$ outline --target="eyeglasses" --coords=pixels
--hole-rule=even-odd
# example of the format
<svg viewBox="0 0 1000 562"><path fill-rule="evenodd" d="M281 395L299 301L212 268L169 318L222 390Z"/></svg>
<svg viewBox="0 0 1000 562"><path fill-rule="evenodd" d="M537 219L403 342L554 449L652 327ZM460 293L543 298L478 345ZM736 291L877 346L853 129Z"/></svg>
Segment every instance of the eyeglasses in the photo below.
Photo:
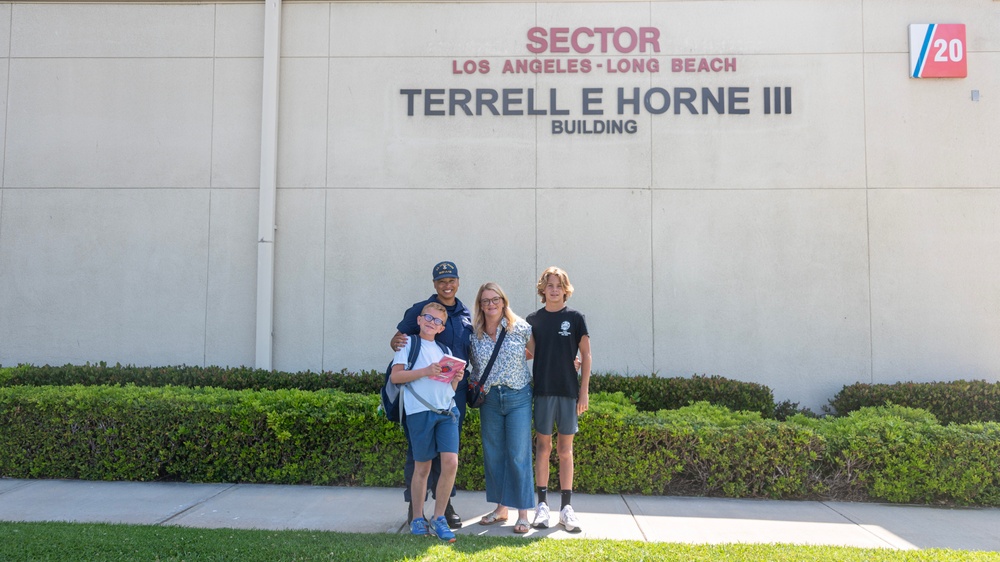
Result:
<svg viewBox="0 0 1000 562"><path fill-rule="evenodd" d="M502 298L498 296L491 298L484 298L480 300L480 304L484 307L490 304L502 304Z"/></svg>
<svg viewBox="0 0 1000 562"><path fill-rule="evenodd" d="M442 320L430 314L423 314L422 317L426 322L430 322L438 326L443 326L445 322Z"/></svg>

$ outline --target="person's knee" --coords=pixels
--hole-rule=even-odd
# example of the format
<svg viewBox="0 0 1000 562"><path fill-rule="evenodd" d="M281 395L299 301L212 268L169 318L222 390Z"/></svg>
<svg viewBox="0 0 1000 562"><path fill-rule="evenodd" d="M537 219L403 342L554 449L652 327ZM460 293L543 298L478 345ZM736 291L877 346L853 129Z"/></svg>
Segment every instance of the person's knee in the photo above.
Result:
<svg viewBox="0 0 1000 562"><path fill-rule="evenodd" d="M447 474L452 474L457 472L458 464L458 455L455 453L441 453L440 457L441 459L441 465L442 473Z"/></svg>
<svg viewBox="0 0 1000 562"><path fill-rule="evenodd" d="M573 454L573 444L571 439L560 438L557 443L557 452L560 459L565 458L572 458Z"/></svg>
<svg viewBox="0 0 1000 562"><path fill-rule="evenodd" d="M540 444L536 446L535 455L536 459L548 459L551 455L552 450L551 445L544 445Z"/></svg>
<svg viewBox="0 0 1000 562"><path fill-rule="evenodd" d="M414 462L414 477L426 479L430 472L432 461L427 461L423 462Z"/></svg>

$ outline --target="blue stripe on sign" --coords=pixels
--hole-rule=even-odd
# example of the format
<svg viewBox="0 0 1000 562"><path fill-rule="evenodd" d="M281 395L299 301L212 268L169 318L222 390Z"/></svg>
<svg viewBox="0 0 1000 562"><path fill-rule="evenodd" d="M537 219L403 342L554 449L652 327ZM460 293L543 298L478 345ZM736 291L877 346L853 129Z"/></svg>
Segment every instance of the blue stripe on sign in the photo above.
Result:
<svg viewBox="0 0 1000 562"><path fill-rule="evenodd" d="M914 73L913 78L919 78L922 72L928 48L932 38L936 25L937 24L929 24L927 32L922 46L920 52Z"/></svg>

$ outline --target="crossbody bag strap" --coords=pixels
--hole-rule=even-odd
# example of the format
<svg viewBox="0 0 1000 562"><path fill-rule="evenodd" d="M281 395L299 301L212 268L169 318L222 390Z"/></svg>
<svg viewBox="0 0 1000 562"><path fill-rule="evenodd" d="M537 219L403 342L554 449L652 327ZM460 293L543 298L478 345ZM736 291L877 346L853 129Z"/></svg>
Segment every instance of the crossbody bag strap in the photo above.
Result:
<svg viewBox="0 0 1000 562"><path fill-rule="evenodd" d="M439 409L435 407L430 404L415 391L414 389L410 388L409 390L414 397L424 406L429 410L438 414L443 415L448 415L454 418L455 416L451 410ZM454 399L452 399L452 404L454 404Z"/></svg>
<svg viewBox="0 0 1000 562"><path fill-rule="evenodd" d="M498 355L501 346L506 334L506 328L502 328L491 356L484 370L484 372L480 380L480 383L484 391L488 388L486 384L488 378L492 367Z"/></svg>

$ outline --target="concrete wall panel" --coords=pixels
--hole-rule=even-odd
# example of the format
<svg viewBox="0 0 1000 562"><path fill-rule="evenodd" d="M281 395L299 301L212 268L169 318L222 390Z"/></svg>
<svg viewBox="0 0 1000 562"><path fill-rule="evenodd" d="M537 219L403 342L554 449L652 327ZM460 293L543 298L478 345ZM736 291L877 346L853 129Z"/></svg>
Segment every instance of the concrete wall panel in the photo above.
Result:
<svg viewBox="0 0 1000 562"><path fill-rule="evenodd" d="M206 315L205 365L253 366L255 361L255 334L257 253L256 246L256 222L259 195L257 189L228 189L211 191Z"/></svg>
<svg viewBox="0 0 1000 562"><path fill-rule="evenodd" d="M212 121L212 187L256 187L260 184L262 63L260 58L241 58L237 59L219 59L215 61Z"/></svg>
<svg viewBox="0 0 1000 562"><path fill-rule="evenodd" d="M580 27L601 28L637 27L650 25L650 2L610 2L577 3L561 2L559 3L538 3L535 8L537 14L535 26L546 28L560 27L574 29ZM594 38L580 37L584 44L592 44L595 48L585 56L600 56L602 48L599 36ZM567 57L582 56L575 53L571 45L569 54L561 55ZM665 37L660 36L660 46L665 46ZM527 40L527 27L520 36ZM518 45L522 53L529 53L522 45ZM613 52L614 44L612 39L608 49ZM622 41L628 40L623 36ZM551 38L551 34L545 36Z"/></svg>
<svg viewBox="0 0 1000 562"><path fill-rule="evenodd" d="M213 54L215 6L208 4L201 5L107 4L13 4L10 51L12 57L87 57L207 57Z"/></svg>
<svg viewBox="0 0 1000 562"><path fill-rule="evenodd" d="M81 363L88 360L156 365L202 363L205 357L205 308L208 254L208 190L41 190L5 189L0 252L0 267L6 281L0 285L0 341L4 342L0 363L32 362L39 364Z"/></svg>
<svg viewBox="0 0 1000 562"><path fill-rule="evenodd" d="M996 131L1000 130L1000 113L996 109L996 92L1000 92L1000 73L994 72L1000 65L1000 53L969 53L969 79L912 79L907 76L908 54L868 54L865 65L866 131L869 187L995 187L1000 185L1000 161L997 157ZM974 88L982 92L981 101L973 101L971 92Z"/></svg>
<svg viewBox="0 0 1000 562"><path fill-rule="evenodd" d="M995 379L1000 370L1000 257L996 249L1000 233L1000 196L997 190L960 189L941 190L874 190L870 197L871 219L872 309L874 382L954 380L959 379Z"/></svg>
<svg viewBox="0 0 1000 562"><path fill-rule="evenodd" d="M279 101L277 180L279 187L322 187L326 186L328 153L327 149L329 92L329 64L325 58L283 58L281 62L281 89Z"/></svg>
<svg viewBox="0 0 1000 562"><path fill-rule="evenodd" d="M326 57L330 55L330 20L331 4L317 3L290 3L282 5L282 20L281 51L283 57Z"/></svg>
<svg viewBox="0 0 1000 562"><path fill-rule="evenodd" d="M264 3L236 4L230 4L224 3L215 5L215 57L246 57L259 58L263 56L264 22Z"/></svg>
<svg viewBox="0 0 1000 562"><path fill-rule="evenodd" d="M0 57L7 58L10 54L11 22L12 8L12 4L0 4Z"/></svg>
<svg viewBox="0 0 1000 562"><path fill-rule="evenodd" d="M1 4L0 9L0 60L0 92L0 131L4 132L0 137L0 155L5 155L6 151L6 125L9 69L10 39L10 27L12 8L12 4ZM0 177L3 176L5 158L0 156Z"/></svg>
<svg viewBox="0 0 1000 562"><path fill-rule="evenodd" d="M861 51L862 0L836 2L800 0L718 1L702 2L651 2L652 25L659 28L665 39L666 53L684 55L807 53L845 53Z"/></svg>
<svg viewBox="0 0 1000 562"><path fill-rule="evenodd" d="M870 346L865 194L860 190L694 191L653 192L653 295L656 366L661 375L682 376L701 373L763 383L772 388L778 400L789 399L815 409L832 397L844 384L870 380Z"/></svg>
<svg viewBox="0 0 1000 562"><path fill-rule="evenodd" d="M595 371L648 374L655 370L653 359L653 306L652 283L650 190L551 189L538 191L538 256L535 277L517 283L532 286L544 269L554 265L566 269L575 290L567 305L585 313L591 337ZM536 294L534 308L542 307Z"/></svg>
<svg viewBox="0 0 1000 562"><path fill-rule="evenodd" d="M4 182L7 187L208 187L210 179L213 65L211 59L15 59L11 61L6 135L8 139Z"/></svg>
<svg viewBox="0 0 1000 562"><path fill-rule="evenodd" d="M539 307L533 286L541 269L553 263L568 269L579 289L571 304L589 315L598 369L671 375L715 374L768 384L778 397L818 409L845 383L902 378L998 377L997 261L1000 161L993 155L1000 116L991 100L1000 80L996 2L913 0L694 0L645 2L465 3L297 2L283 5L279 124L274 367L285 370L382 368L389 355L386 343L404 308L432 293L429 268L443 258L458 262L462 275L461 298L472 305L479 283L494 279L507 289L519 315ZM0 4L0 174L0 362L130 361L146 364L245 363L255 359L256 250L264 6L257 4L46 4ZM526 111L529 88L537 106L548 107L551 88L574 120L629 119L617 113L617 89L664 87L674 103L663 115L642 110L634 134L554 135L551 115L425 115L423 92L409 117L403 89L521 89L511 111ZM503 73L503 62L529 58L526 31L533 27L653 26L660 30L659 71L609 73L605 63L620 53L588 53L598 67L590 73ZM913 80L906 77L909 22L967 23L969 75L967 79ZM746 87L748 116L676 109L676 88ZM734 72L673 72L673 57L733 57ZM764 87L792 88L793 113L764 115ZM582 89L601 88L603 114L582 116ZM484 58L491 72L466 74L455 65ZM564 64L579 53L539 54Z"/></svg>
<svg viewBox="0 0 1000 562"><path fill-rule="evenodd" d="M563 97L557 97L559 108L569 110L572 115L539 117L537 137L537 183L539 187L590 187L649 188L654 164L651 158L652 119L648 113L637 115L617 115L617 88L622 87L629 91L638 84L645 92L649 87L649 78L645 76L621 75L601 78L599 82L590 74L539 77L537 92L546 97L546 107L550 106L547 96L550 90L554 90ZM604 115L583 115L583 89L598 86L604 91L589 95L593 109L600 109ZM627 127L629 121L634 121L635 133L581 134L581 127L586 126L586 131L610 131L613 126ZM555 135L553 126L558 126L563 133ZM567 133L572 126L575 134Z"/></svg>
<svg viewBox="0 0 1000 562"><path fill-rule="evenodd" d="M970 2L943 2L939 0L884 0L864 3L864 37L865 51L869 53L909 53L907 25L915 23L966 23L968 51L973 52L1000 51L1000 38L995 31L1000 28L1000 11L994 1Z"/></svg>
<svg viewBox="0 0 1000 562"><path fill-rule="evenodd" d="M464 88L470 85L462 76L446 75L448 61L431 58L335 58L331 60L329 122L329 185L333 187L403 187L417 188L464 187L533 187L535 183L535 120L528 116L492 116L485 108L482 116L455 115L423 116L423 102L415 101L415 115L407 118L407 97L399 93L402 88L422 88L426 80L411 77L436 76L426 86L436 88ZM530 88L534 86L534 76L478 78L472 88Z"/></svg>
<svg viewBox="0 0 1000 562"><path fill-rule="evenodd" d="M673 103L667 113L652 116L653 188L824 188L865 187L864 132L865 123L862 62L859 55L814 55L793 57L785 56L742 56L737 59L737 72L733 74L665 76L654 77L652 84L672 92L675 86L694 88L700 93L694 107L700 114L692 114L688 108ZM717 94L718 88L727 88L724 93L729 100L728 87L749 87L748 93L739 94L749 102L738 105L750 111L746 114L720 114L711 106L703 106L703 86ZM770 115L763 112L764 87L792 88L792 114L776 114L773 102Z"/></svg>
<svg viewBox="0 0 1000 562"><path fill-rule="evenodd" d="M326 313L324 369L384 368L392 356L387 343L407 307L434 294L430 268L439 261L450 260L458 265L461 285L457 296L474 312L477 288L486 281L495 281L507 292L513 310L522 317L535 308L532 288L535 268L534 190L369 190L331 190L328 206L325 309Z"/></svg>
<svg viewBox="0 0 1000 562"><path fill-rule="evenodd" d="M346 3L336 2L331 4L331 54L347 57L375 57L412 56L415 52L425 57L485 57L527 52L524 46L527 30L534 25L536 6L530 3L453 3L439 4L417 3Z"/></svg>
<svg viewBox="0 0 1000 562"><path fill-rule="evenodd" d="M4 256L7 248L11 245L10 241L4 239L5 228L4 225L5 219L3 202L6 191L0 187L0 260ZM20 320L8 315L2 315L8 318L0 318L0 333L4 330L10 331L19 329ZM2 358L11 356L8 348L9 342L0 339L0 364L4 363ZM8 286L11 282L11 276L9 271L0 270L0 284ZM9 297L0 288L0 305L3 305ZM13 234L8 234L8 236L13 236Z"/></svg>
<svg viewBox="0 0 1000 562"><path fill-rule="evenodd" d="M0 59L0 92L0 174L4 174L6 161L6 150L7 138L6 131L8 103L9 63L9 59ZM0 190L4 186L0 182Z"/></svg>
<svg viewBox="0 0 1000 562"><path fill-rule="evenodd" d="M275 269L273 365L275 369L292 371L307 370L318 371L322 369L324 316L324 286L326 274L324 261L326 220L325 213L327 193L323 190L297 189L283 189L277 193L277 229L275 235Z"/></svg>

